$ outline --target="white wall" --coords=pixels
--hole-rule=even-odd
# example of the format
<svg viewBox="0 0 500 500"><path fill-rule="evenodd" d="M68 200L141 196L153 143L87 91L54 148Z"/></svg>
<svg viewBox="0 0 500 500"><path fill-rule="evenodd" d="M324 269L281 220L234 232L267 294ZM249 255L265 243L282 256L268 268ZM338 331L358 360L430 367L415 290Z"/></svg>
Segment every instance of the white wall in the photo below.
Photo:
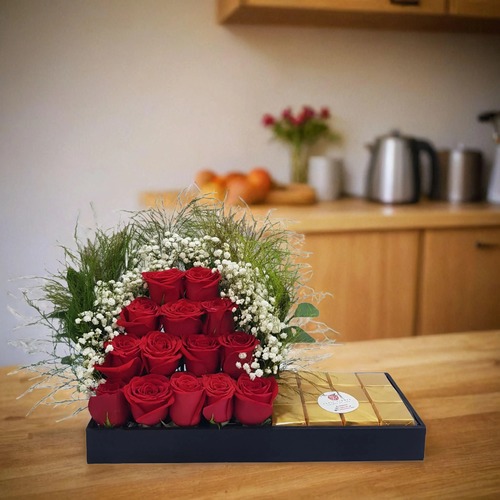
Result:
<svg viewBox="0 0 500 500"><path fill-rule="evenodd" d="M20 304L6 294L24 283L6 281L17 276L45 274L45 269L55 270L60 255L56 242L69 243L78 213L84 226L92 220L90 201L94 204L100 222L106 226L117 221L119 209L137 209L140 191L182 188L191 182L197 169L208 167L223 171L265 165L278 180L287 181L288 154L281 144L269 141L269 133L259 124L262 114L304 104L330 106L345 142L342 148L331 148L327 153L343 157L348 169L348 192L361 194L367 159L365 144L392 128L430 139L439 147L450 147L458 141L483 150L490 162L494 152L488 127L476 123L477 112L500 107L500 36L486 35L402 33L348 30L271 27L222 27L215 23L215 1L206 0L0 0L0 227L2 238L0 250L0 316L2 320L0 364L11 364L28 360L22 352L6 346L7 340L21 335L11 333L17 321L6 312L7 304L23 309ZM43 335L36 328L29 335Z"/></svg>

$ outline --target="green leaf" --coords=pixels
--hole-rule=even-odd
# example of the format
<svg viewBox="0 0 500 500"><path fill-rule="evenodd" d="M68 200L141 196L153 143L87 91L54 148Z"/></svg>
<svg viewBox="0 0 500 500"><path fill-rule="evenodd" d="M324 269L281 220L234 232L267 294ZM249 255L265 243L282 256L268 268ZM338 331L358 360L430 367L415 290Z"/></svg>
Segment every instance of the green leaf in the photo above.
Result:
<svg viewBox="0 0 500 500"><path fill-rule="evenodd" d="M295 312L293 317L310 317L310 318L319 316L319 310L313 305L309 303L300 303L297 308Z"/></svg>
<svg viewBox="0 0 500 500"><path fill-rule="evenodd" d="M297 326L291 326L284 329L283 331L288 333L292 333L292 338L291 336L290 342L295 343L314 343L317 341L313 337L309 335L306 331L301 328Z"/></svg>
<svg viewBox="0 0 500 500"><path fill-rule="evenodd" d="M113 425L110 420L109 418L109 414L107 412L106 415L106 419L104 424L106 428L112 428L113 426Z"/></svg>
<svg viewBox="0 0 500 500"><path fill-rule="evenodd" d="M71 365L73 363L73 359L71 355L67 355L69 356L63 356L65 357L61 358L61 362L62 364Z"/></svg>

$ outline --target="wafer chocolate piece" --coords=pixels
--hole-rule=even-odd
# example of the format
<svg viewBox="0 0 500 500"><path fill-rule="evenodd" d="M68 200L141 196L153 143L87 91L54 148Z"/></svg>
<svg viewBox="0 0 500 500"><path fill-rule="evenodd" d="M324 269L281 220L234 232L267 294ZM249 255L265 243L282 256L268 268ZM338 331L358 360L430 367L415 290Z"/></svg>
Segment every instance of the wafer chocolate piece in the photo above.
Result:
<svg viewBox="0 0 500 500"><path fill-rule="evenodd" d="M381 420L381 425L394 425L411 426L415 425L415 420L403 402L398 403L378 403L375 405Z"/></svg>
<svg viewBox="0 0 500 500"><path fill-rule="evenodd" d="M401 398L398 392L391 386L367 386L365 389L369 396L371 400L375 403L397 403L402 402Z"/></svg>
<svg viewBox="0 0 500 500"><path fill-rule="evenodd" d="M273 404L273 410L272 421L273 425L280 426L286 425L291 426L305 426L306 424L305 414L304 413L301 401L299 404Z"/></svg>
<svg viewBox="0 0 500 500"><path fill-rule="evenodd" d="M342 392L354 397L358 402L369 402L369 398L361 386L352 386L334 385L334 391Z"/></svg>
<svg viewBox="0 0 500 500"><path fill-rule="evenodd" d="M363 386L367 387L368 386L384 386L391 385L385 373L379 372L373 372L369 373L356 373Z"/></svg>
<svg viewBox="0 0 500 500"><path fill-rule="evenodd" d="M353 386L360 386L360 382L358 378L355 373L349 373L329 372L328 375L333 386L339 385L348 386L346 385Z"/></svg>
<svg viewBox="0 0 500 500"><path fill-rule="evenodd" d="M278 382L279 390L278 394L275 400L274 404L301 404L301 399L300 392L295 375L294 377L280 378Z"/></svg>
<svg viewBox="0 0 500 500"><path fill-rule="evenodd" d="M324 393L332 390L325 373L317 372L299 372L298 377L301 391L304 402L316 402L319 396Z"/></svg>
<svg viewBox="0 0 500 500"><path fill-rule="evenodd" d="M298 372L297 374L301 386L305 385L322 386L330 387L329 381L326 373L322 372Z"/></svg>
<svg viewBox="0 0 500 500"><path fill-rule="evenodd" d="M359 406L356 410L343 414L345 421L345 425L349 426L353 425L362 426L378 426L379 422L378 418L370 403L360 402Z"/></svg>
<svg viewBox="0 0 500 500"><path fill-rule="evenodd" d="M309 426L342 426L343 424L340 414L330 412L322 408L316 403L305 403L305 409L307 417L307 421Z"/></svg>
<svg viewBox="0 0 500 500"><path fill-rule="evenodd" d="M309 402L313 403L317 403L318 397L322 395L322 394L326 392L330 392L333 390L328 386L318 387L310 385L306 385L301 387L301 391L304 402L309 403Z"/></svg>

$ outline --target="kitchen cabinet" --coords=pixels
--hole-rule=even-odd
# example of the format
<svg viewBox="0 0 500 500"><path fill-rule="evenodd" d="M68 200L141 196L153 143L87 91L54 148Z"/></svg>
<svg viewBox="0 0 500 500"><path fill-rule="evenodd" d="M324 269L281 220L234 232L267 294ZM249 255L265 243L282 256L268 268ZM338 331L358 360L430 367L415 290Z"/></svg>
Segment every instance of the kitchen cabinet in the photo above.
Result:
<svg viewBox="0 0 500 500"><path fill-rule="evenodd" d="M418 265L419 236L417 231L390 231L386 232L369 231L358 232L319 234L306 234L305 250L312 253L309 260L313 273L310 284L315 290L329 292L334 296L324 299L320 304L320 320L338 332L338 342L346 341L405 336L412 336L414 329L416 292Z"/></svg>
<svg viewBox="0 0 500 500"><path fill-rule="evenodd" d="M487 18L500 19L500 0L450 0L450 14L457 16L465 16Z"/></svg>
<svg viewBox="0 0 500 500"><path fill-rule="evenodd" d="M257 24L288 25L331 26L336 27L399 30L451 31L491 32L496 33L500 32L500 2L496 0L218 0L217 9L217 19L222 24Z"/></svg>
<svg viewBox="0 0 500 500"><path fill-rule="evenodd" d="M413 205L385 205L353 199L342 199L309 207L280 207L275 212L275 216L298 221L292 228L305 234L305 250L312 253L308 260L312 270L311 286L317 290L331 293L333 297L325 299L320 305L320 319L339 333L338 341L344 341L429 334L443 332L500 329L500 206L479 203L461 204L422 201Z"/></svg>
<svg viewBox="0 0 500 500"><path fill-rule="evenodd" d="M496 329L500 324L500 228L469 228L471 229L435 230L425 231L423 236L421 282L419 293L419 307L417 333L421 334L444 333L455 331Z"/></svg>

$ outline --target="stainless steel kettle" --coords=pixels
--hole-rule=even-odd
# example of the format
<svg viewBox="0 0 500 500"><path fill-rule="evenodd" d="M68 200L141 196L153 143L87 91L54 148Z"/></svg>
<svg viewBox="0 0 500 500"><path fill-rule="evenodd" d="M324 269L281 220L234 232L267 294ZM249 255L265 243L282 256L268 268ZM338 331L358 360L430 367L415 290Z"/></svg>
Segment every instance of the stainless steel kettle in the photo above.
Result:
<svg viewBox="0 0 500 500"><path fill-rule="evenodd" d="M432 189L436 189L438 169L438 163L436 151L430 142L401 135L397 130L378 138L372 147L371 156L368 169L367 196L370 200L385 203L415 203L419 201L421 193L421 162L420 153L424 152L429 155L431 171L431 181Z"/></svg>

